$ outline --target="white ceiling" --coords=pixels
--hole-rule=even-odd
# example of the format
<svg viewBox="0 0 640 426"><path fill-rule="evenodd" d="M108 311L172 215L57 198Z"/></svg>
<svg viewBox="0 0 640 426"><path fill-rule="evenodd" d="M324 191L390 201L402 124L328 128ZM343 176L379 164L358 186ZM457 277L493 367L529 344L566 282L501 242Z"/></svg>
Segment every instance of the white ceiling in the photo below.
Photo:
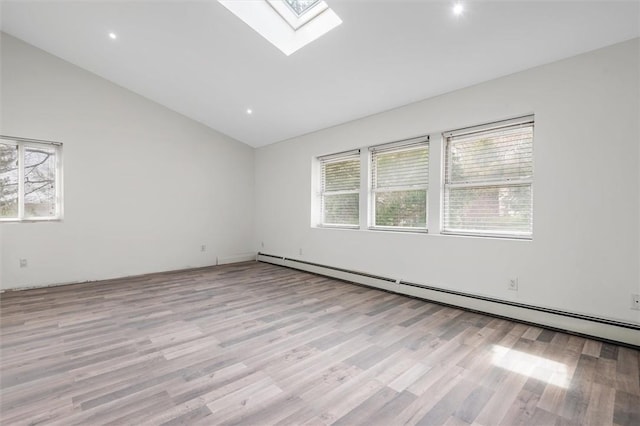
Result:
<svg viewBox="0 0 640 426"><path fill-rule="evenodd" d="M2 30L23 40L250 145L256 147L280 141L518 71L640 36L639 1L503 1L463 0L467 10L462 18L452 16L452 1L400 1L326 0L344 23L315 42L288 57L238 19L215 0L187 1L24 1L2 1ZM107 38L110 30L118 34L116 41ZM255 111L249 116L245 112L248 107Z"/></svg>

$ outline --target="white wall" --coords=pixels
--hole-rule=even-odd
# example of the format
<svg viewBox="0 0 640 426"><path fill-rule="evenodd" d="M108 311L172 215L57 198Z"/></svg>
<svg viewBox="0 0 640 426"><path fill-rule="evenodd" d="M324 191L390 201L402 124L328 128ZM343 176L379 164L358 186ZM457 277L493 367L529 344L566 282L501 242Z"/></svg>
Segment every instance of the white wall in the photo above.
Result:
<svg viewBox="0 0 640 426"><path fill-rule="evenodd" d="M253 149L159 105L7 35L1 34L1 59L1 134L63 142L65 209L64 221L51 223L5 223L0 225L2 236L0 251L1 288L8 288L100 279L215 264L217 257L253 251L253 214L254 204ZM28 268L19 268L19 258L28 259ZM207 245L207 251L200 252L201 245Z"/></svg>
<svg viewBox="0 0 640 426"><path fill-rule="evenodd" d="M640 323L640 312L630 310L630 293L640 293L639 249L640 209L639 147L640 143L639 108L640 43L637 39L423 101L397 109L259 149L256 154L256 248L264 252L471 293L602 317ZM428 235L358 230L319 229L310 227L312 175L312 159L316 156L431 133L432 195L438 193L441 132L535 112L534 168L534 241L523 241L438 235L437 223ZM519 292L506 290L509 277L519 277ZM380 96L394 88L380 88ZM437 206L435 197L431 197L432 206Z"/></svg>
<svg viewBox="0 0 640 426"><path fill-rule="evenodd" d="M461 291L620 320L640 323L640 312L630 310L630 293L640 293L640 83L640 43L637 39L256 150L249 147L7 35L1 35L1 134L64 142L65 221L52 223L6 223L0 225L0 289L100 279L215 264L216 258L257 250ZM438 184L439 132L535 112L534 241L519 241L438 235L437 224L432 223L429 235L366 231L318 229L310 227L312 174L312 160L315 156L430 133L432 137L432 185ZM517 293L506 290L508 278L518 276L520 289ZM430 191L433 218L437 188ZM19 268L20 257L28 259L29 267Z"/></svg>

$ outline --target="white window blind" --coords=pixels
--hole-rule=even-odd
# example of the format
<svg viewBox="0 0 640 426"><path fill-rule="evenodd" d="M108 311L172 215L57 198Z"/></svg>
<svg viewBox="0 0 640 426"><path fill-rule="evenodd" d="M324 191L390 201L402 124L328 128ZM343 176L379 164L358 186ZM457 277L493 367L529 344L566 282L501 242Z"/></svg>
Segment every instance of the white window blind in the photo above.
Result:
<svg viewBox="0 0 640 426"><path fill-rule="evenodd" d="M428 136L416 139L378 146L370 148L371 154L371 180L372 184L371 199L371 228L384 228L414 230L427 230L427 195L428 185L429 141Z"/></svg>
<svg viewBox="0 0 640 426"><path fill-rule="evenodd" d="M360 150L347 152L318 158L321 171L321 226L359 227L360 174Z"/></svg>
<svg viewBox="0 0 640 426"><path fill-rule="evenodd" d="M503 236L521 238L530 238L532 233L533 131L534 123L532 115L523 118L446 133L444 198L443 209L443 233L455 234Z"/></svg>

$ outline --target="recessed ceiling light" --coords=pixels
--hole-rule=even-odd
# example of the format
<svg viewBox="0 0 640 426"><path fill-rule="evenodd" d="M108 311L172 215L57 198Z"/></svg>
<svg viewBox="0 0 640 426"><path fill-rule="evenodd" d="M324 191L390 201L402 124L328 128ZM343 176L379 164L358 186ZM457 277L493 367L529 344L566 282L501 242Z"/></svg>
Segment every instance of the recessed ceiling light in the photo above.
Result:
<svg viewBox="0 0 640 426"><path fill-rule="evenodd" d="M250 115L253 113L252 109L248 108L246 111L247 114Z"/></svg>
<svg viewBox="0 0 640 426"><path fill-rule="evenodd" d="M114 40L117 39L117 35L113 32L110 32L108 35L110 39Z"/></svg>
<svg viewBox="0 0 640 426"><path fill-rule="evenodd" d="M459 16L464 12L464 7L462 3L456 3L453 7L453 11L454 15Z"/></svg>

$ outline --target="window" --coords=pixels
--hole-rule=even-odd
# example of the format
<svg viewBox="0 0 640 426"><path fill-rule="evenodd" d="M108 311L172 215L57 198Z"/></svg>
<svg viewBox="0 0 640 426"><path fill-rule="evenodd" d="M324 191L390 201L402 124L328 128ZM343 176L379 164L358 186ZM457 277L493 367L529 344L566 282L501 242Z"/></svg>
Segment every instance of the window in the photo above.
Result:
<svg viewBox="0 0 640 426"><path fill-rule="evenodd" d="M443 233L473 235L483 235L522 238L532 238L532 194L533 160L532 152L534 123L533 116L445 133L445 172L443 204Z"/></svg>
<svg viewBox="0 0 640 426"><path fill-rule="evenodd" d="M429 146L429 137L383 145L370 148L371 158L371 228L386 228L398 230L427 230L427 205Z"/></svg>
<svg viewBox="0 0 640 426"><path fill-rule="evenodd" d="M307 12L317 4L321 0L286 0L286 3L297 16L299 16Z"/></svg>
<svg viewBox="0 0 640 426"><path fill-rule="evenodd" d="M62 215L61 182L61 144L1 136L0 141L0 220L6 221L39 220L51 220L60 219Z"/></svg>
<svg viewBox="0 0 640 426"><path fill-rule="evenodd" d="M278 0L267 0L268 3L291 28L294 32L321 15L325 11L330 10L326 2L318 0L305 0L301 1L295 0L288 0L284 1Z"/></svg>
<svg viewBox="0 0 640 426"><path fill-rule="evenodd" d="M367 222L370 230L427 232L429 220L437 233L448 235L463 235L531 239L533 227L533 149L534 115L442 133L443 172L430 170L430 135L369 147L367 153L356 150L317 158L320 171L316 176L317 194L314 198L312 225L335 227L359 228ZM434 199L441 214L429 219L429 198Z"/></svg>
<svg viewBox="0 0 640 426"><path fill-rule="evenodd" d="M230 11L254 30L288 56L327 33L343 22L338 16L328 5L325 1L317 0L270 0L254 1L218 0L220 4Z"/></svg>
<svg viewBox="0 0 640 426"><path fill-rule="evenodd" d="M321 218L320 225L325 226L350 227L359 227L360 179L360 150L347 152L319 158L321 173L320 203L321 207Z"/></svg>

